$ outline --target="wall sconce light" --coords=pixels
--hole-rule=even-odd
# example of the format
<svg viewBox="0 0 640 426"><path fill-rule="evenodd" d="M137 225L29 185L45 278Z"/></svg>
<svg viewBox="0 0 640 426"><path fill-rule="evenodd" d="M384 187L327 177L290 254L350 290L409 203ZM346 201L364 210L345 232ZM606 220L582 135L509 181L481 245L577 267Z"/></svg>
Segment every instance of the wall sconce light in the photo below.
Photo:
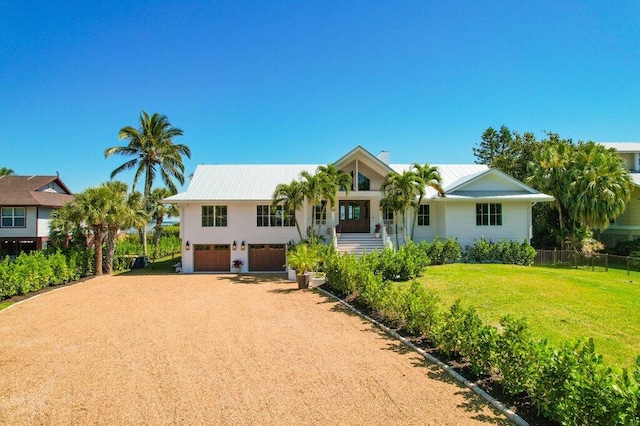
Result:
<svg viewBox="0 0 640 426"><path fill-rule="evenodd" d="M246 249L246 245L244 239L241 244L241 250L245 250Z"/></svg>
<svg viewBox="0 0 640 426"><path fill-rule="evenodd" d="M237 249L237 244L235 240L234 240L232 245L232 249L235 250Z"/></svg>
<svg viewBox="0 0 640 426"><path fill-rule="evenodd" d="M189 241L186 241L185 248L188 252L190 249L190 245Z"/></svg>

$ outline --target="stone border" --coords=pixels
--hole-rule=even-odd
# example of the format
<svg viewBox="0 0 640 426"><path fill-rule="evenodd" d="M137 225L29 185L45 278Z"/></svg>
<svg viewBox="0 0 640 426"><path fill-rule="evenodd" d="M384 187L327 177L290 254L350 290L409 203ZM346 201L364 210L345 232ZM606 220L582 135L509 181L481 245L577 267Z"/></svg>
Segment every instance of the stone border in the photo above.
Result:
<svg viewBox="0 0 640 426"><path fill-rule="evenodd" d="M421 355L429 361L436 364L442 369L451 375L454 379L470 389L485 400L492 406L508 418L510 421L519 426L530 426L527 422L511 410L504 404L491 396L476 384L463 377L450 366L418 347L402 336L376 320L364 314L343 300L321 288L316 288L316 290L340 303L354 313L382 330L387 334L398 340L407 347Z"/></svg>

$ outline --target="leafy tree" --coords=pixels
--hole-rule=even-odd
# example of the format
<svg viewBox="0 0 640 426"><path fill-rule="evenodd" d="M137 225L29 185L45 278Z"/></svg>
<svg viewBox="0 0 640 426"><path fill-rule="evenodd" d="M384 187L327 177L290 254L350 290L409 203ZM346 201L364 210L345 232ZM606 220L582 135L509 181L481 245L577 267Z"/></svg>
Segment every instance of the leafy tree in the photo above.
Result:
<svg viewBox="0 0 640 426"><path fill-rule="evenodd" d="M513 138L510 130L503 124L498 132L492 127L487 128L482 135L482 140L477 147L473 147L473 153L477 157L476 164L485 164L491 167L496 159L506 151Z"/></svg>
<svg viewBox="0 0 640 426"><path fill-rule="evenodd" d="M554 204L557 214L558 236L561 244L568 243L574 245L590 235L593 229L606 229L611 221L623 212L630 197L630 178L623 161L615 151L593 142L581 142L576 145L569 139L560 139L557 134L548 133L549 139L542 142L541 148L534 156L534 162L530 164L531 176L526 180L539 190L555 196Z"/></svg>
<svg viewBox="0 0 640 426"><path fill-rule="evenodd" d="M159 173L164 183L174 195L177 191L174 179L183 185L184 181L184 172L183 155L191 158L191 151L187 145L174 143L173 139L184 134L181 129L173 127L166 116L155 112L151 117L147 112L142 111L139 118L140 127L137 129L131 126L123 127L119 133L119 140L129 140L128 145L111 147L104 151L105 159L116 153L125 156L135 157L115 169L111 174L112 179L118 174L124 171L135 168L132 190L134 190L140 178L144 173L144 186L143 195L145 207L148 207L147 203L157 174ZM146 227L143 227L143 240L144 254L147 254Z"/></svg>
<svg viewBox="0 0 640 426"><path fill-rule="evenodd" d="M283 204L283 213L288 214L293 214L296 227L300 240L304 239L303 238L298 221L295 216L296 212L303 207L305 197L303 183L293 180L288 184L278 184L272 196L272 208L274 208L278 205Z"/></svg>
<svg viewBox="0 0 640 426"><path fill-rule="evenodd" d="M499 132L490 127L482 134L482 140L478 147L474 147L473 150L477 164L485 164L493 168L497 168L515 178L519 180L523 181L529 176L527 168L529 163L533 161L533 155L540 147L533 133L529 132L521 134L502 125Z"/></svg>
<svg viewBox="0 0 640 426"><path fill-rule="evenodd" d="M412 167L415 174L421 180L423 185L435 189L440 195L444 196L444 192L442 186L442 179L437 168L426 163L423 166L418 163L414 163ZM419 198L416 206L411 233L411 238L413 241L415 226L416 228L419 207L425 194L423 190L418 189Z"/></svg>
<svg viewBox="0 0 640 426"><path fill-rule="evenodd" d="M0 176L5 176L12 175L14 174L14 170L7 168L3 166L4 167L0 167Z"/></svg>

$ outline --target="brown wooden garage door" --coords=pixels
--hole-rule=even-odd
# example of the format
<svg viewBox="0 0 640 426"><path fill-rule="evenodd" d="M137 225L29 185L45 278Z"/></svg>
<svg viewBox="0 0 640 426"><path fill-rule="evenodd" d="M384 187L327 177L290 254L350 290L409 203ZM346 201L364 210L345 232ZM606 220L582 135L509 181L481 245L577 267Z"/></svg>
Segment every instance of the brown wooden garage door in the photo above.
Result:
<svg viewBox="0 0 640 426"><path fill-rule="evenodd" d="M230 272L230 249L229 245L199 244L194 244L194 271Z"/></svg>
<svg viewBox="0 0 640 426"><path fill-rule="evenodd" d="M249 271L285 271L286 255L286 246L283 244L249 244Z"/></svg>

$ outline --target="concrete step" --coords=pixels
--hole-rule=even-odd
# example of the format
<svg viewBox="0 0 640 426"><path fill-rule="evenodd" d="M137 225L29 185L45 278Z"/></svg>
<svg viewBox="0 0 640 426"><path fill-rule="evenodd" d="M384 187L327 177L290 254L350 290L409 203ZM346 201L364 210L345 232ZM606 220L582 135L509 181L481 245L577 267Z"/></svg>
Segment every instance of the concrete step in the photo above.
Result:
<svg viewBox="0 0 640 426"><path fill-rule="evenodd" d="M358 256L362 255L363 252L371 252L375 250L382 251L385 247L382 238L377 238L372 234L343 234L337 240L338 245L337 250L341 253L347 253L354 254Z"/></svg>

